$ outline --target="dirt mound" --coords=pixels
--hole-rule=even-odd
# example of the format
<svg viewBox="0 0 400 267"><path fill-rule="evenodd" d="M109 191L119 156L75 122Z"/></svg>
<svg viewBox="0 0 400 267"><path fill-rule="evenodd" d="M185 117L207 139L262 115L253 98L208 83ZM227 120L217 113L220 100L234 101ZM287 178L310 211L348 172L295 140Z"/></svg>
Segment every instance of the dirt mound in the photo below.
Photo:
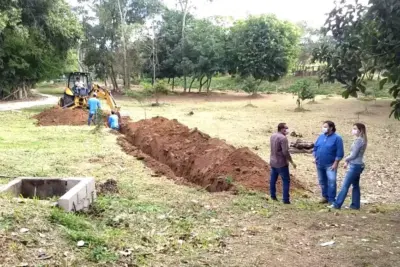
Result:
<svg viewBox="0 0 400 267"><path fill-rule="evenodd" d="M49 126L68 125L73 126L86 125L88 121L88 111L83 109L75 108L77 109L63 109L59 106L55 106L46 110L32 117L38 120L37 124L41 126ZM121 123L125 123L130 120L130 116L120 116ZM108 118L107 113L104 116L104 124L107 125L107 120Z"/></svg>
<svg viewBox="0 0 400 267"><path fill-rule="evenodd" d="M55 107L47 109L40 113L32 117L38 120L37 124L41 126L46 126L67 125L72 125L74 126L79 125L83 125L87 124L88 114L87 110L79 109L62 109L61 107L55 106Z"/></svg>
<svg viewBox="0 0 400 267"><path fill-rule="evenodd" d="M195 129L191 130L186 126L175 120L170 120L160 117L122 124L122 131L126 139L119 142L126 152L146 162L148 166L154 169L157 174L162 174L173 178L182 177L188 182L202 186L211 192L215 192L235 189L239 184L247 188L264 191L268 188L268 181L270 173L270 166L257 155L247 148L237 149L221 140L209 136ZM292 185L303 188L300 184L293 180Z"/></svg>
<svg viewBox="0 0 400 267"><path fill-rule="evenodd" d="M98 185L98 190L97 188L98 193L102 195L111 194L115 194L119 192L117 184L117 181L113 179L108 179L107 181L103 183Z"/></svg>

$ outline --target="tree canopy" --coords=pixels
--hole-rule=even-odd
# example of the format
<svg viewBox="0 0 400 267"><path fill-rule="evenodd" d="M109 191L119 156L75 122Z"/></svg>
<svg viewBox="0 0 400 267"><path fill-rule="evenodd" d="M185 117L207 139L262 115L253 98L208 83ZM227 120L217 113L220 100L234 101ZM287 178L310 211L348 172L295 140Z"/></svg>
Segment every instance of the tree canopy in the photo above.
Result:
<svg viewBox="0 0 400 267"><path fill-rule="evenodd" d="M73 55L70 51L76 44L82 33L80 24L70 10L70 7L62 0L5 0L0 2L0 95L3 97L11 95L12 97L17 91L21 97L22 92L27 93L26 89L30 87L38 81L59 76L70 67L66 64Z"/></svg>
<svg viewBox="0 0 400 267"><path fill-rule="evenodd" d="M334 42L332 46L324 44L314 51L314 60L327 63L327 64L321 73L320 78L320 82L332 82L337 81L343 84L345 90L342 95L346 98L350 96L357 97L358 92L365 93L366 91L365 80L368 75L378 75L382 78L380 82L381 88L387 83L391 83L389 91L395 100L392 103L393 110L391 115L400 120L400 101L399 97L400 87L400 2L396 0L370 0L368 6L364 6L358 3L352 4L341 1L330 13L324 28L324 34L332 36Z"/></svg>
<svg viewBox="0 0 400 267"><path fill-rule="evenodd" d="M252 76L257 80L262 80L275 81L285 75L289 70L290 66L294 63L298 50L298 45L300 34L299 29L294 25L288 22L279 20L274 16L262 16L258 17L251 17L246 20L238 22L231 28L228 47L230 55L231 72L238 72L241 76Z"/></svg>

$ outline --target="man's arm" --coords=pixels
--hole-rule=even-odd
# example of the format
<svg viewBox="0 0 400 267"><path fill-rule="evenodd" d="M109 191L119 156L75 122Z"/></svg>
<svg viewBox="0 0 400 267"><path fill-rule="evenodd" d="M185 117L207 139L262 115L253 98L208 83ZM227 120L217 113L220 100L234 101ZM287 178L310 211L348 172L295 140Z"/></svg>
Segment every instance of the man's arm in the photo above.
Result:
<svg viewBox="0 0 400 267"><path fill-rule="evenodd" d="M338 166L340 161L343 159L344 155L344 150L343 141L341 137L339 135L336 140L336 156L335 161L331 168L332 170L336 170Z"/></svg>
<svg viewBox="0 0 400 267"><path fill-rule="evenodd" d="M288 140L285 136L284 140L283 138L281 142L281 147L283 155L285 156L287 160L291 163L294 168L296 167L296 166L292 159L291 155L289 151L289 147Z"/></svg>
<svg viewBox="0 0 400 267"><path fill-rule="evenodd" d="M320 136L319 135L316 141L315 141L313 149L313 153L312 154L314 158L316 157L316 153L318 149Z"/></svg>

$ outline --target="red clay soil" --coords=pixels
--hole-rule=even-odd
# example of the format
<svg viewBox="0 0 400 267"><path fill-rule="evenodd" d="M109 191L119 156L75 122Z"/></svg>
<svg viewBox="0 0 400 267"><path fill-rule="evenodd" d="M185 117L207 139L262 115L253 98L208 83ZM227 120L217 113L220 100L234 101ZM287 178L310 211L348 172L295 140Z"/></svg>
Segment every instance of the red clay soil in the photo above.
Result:
<svg viewBox="0 0 400 267"><path fill-rule="evenodd" d="M83 109L63 109L59 106L55 106L46 110L32 117L37 120L37 125L42 126L49 126L68 125L73 126L86 125L88 121L88 111ZM122 123L123 122L129 121L129 117L124 116L120 117ZM107 122L107 116L105 116L104 121L106 126Z"/></svg>
<svg viewBox="0 0 400 267"><path fill-rule="evenodd" d="M217 192L236 189L239 184L246 188L261 191L267 191L270 172L270 166L257 155L247 148L236 148L219 139L213 138L195 129L191 130L176 120L171 120L161 117L157 117L150 119L122 124L121 130L125 137L119 139L119 143L127 153L131 154L144 161L150 168L154 169L157 175L162 175L192 184L197 184L211 192ZM292 176L292 186L303 189L305 188Z"/></svg>
<svg viewBox="0 0 400 267"><path fill-rule="evenodd" d="M47 126L68 125L72 125L74 126L87 124L88 116L88 111L81 109L62 109L61 107L55 106L55 107L47 109L40 113L32 117L38 120L37 124L41 126Z"/></svg>

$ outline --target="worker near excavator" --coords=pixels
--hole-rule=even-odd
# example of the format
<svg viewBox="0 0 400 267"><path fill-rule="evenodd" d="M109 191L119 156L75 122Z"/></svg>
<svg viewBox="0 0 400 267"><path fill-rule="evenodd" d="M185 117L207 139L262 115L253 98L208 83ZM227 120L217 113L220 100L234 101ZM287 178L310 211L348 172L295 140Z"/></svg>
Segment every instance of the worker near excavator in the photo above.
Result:
<svg viewBox="0 0 400 267"><path fill-rule="evenodd" d="M100 101L97 97L97 94L95 93L89 98L88 102L89 112L88 123L89 127L92 121L95 123L96 115L99 109L101 109L101 105Z"/></svg>
<svg viewBox="0 0 400 267"><path fill-rule="evenodd" d="M115 111L113 110L112 109L111 114L108 119L108 125L111 129L115 130L119 130L119 118Z"/></svg>

